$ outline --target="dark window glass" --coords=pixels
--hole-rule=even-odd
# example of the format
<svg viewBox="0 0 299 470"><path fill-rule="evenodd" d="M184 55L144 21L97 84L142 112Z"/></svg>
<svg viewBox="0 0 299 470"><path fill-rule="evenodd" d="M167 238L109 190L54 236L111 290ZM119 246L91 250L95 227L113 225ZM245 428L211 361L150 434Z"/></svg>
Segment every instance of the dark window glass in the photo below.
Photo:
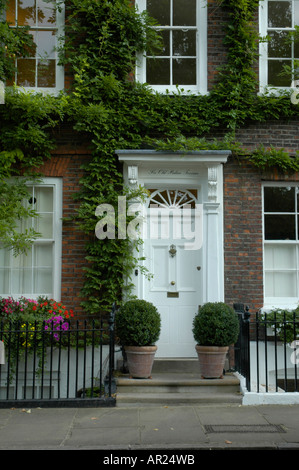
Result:
<svg viewBox="0 0 299 470"><path fill-rule="evenodd" d="M196 56L196 31L191 31L173 30L173 55L186 56Z"/></svg>
<svg viewBox="0 0 299 470"><path fill-rule="evenodd" d="M196 0L173 0L173 26L196 26Z"/></svg>
<svg viewBox="0 0 299 470"><path fill-rule="evenodd" d="M170 0L147 0L147 10L150 16L151 16L156 19L159 24L165 26L170 26Z"/></svg>
<svg viewBox="0 0 299 470"><path fill-rule="evenodd" d="M296 240L295 227L295 215L265 215L265 240Z"/></svg>
<svg viewBox="0 0 299 470"><path fill-rule="evenodd" d="M264 187L264 212L295 212L295 187Z"/></svg>
<svg viewBox="0 0 299 470"><path fill-rule="evenodd" d="M272 28L281 27L292 27L292 5L291 1L268 1L268 27L274 27Z"/></svg>
<svg viewBox="0 0 299 470"><path fill-rule="evenodd" d="M179 59L173 59L173 84L178 85L196 85L196 59Z"/></svg>
<svg viewBox="0 0 299 470"><path fill-rule="evenodd" d="M268 49L268 57L286 58L290 58L292 55L292 50L290 41L287 40L288 36L288 32L284 31L278 31L272 31L267 34L270 38Z"/></svg>
<svg viewBox="0 0 299 470"><path fill-rule="evenodd" d="M37 73L37 86L40 87L55 87L56 81L56 67L55 60L51 59L47 60L42 60L38 61L37 68L38 66Z"/></svg>
<svg viewBox="0 0 299 470"><path fill-rule="evenodd" d="M170 85L170 59L165 59L153 58L155 59L147 58L147 66L146 79L147 83L154 85Z"/></svg>
<svg viewBox="0 0 299 470"><path fill-rule="evenodd" d="M29 87L34 87L35 85L35 67L36 63L35 59L18 59L17 64L17 84L18 86Z"/></svg>
<svg viewBox="0 0 299 470"><path fill-rule="evenodd" d="M290 75L286 75L283 68L285 64L286 65L290 67L292 64L291 60L269 60L268 63L268 84L271 86L286 87L290 87L292 82L292 77L290 73Z"/></svg>

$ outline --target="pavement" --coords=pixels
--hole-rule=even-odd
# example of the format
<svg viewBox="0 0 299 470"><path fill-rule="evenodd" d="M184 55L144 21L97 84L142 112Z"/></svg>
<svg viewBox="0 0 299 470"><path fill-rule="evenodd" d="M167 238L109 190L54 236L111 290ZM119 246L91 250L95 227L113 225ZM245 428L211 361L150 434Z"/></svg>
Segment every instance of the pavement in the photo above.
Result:
<svg viewBox="0 0 299 470"><path fill-rule="evenodd" d="M94 451L98 463L109 464L124 464L134 467L142 457L142 463L153 464L194 464L204 450L299 450L299 405L267 405L247 406L236 404L193 404L188 406L182 405L170 406L146 405L85 408L8 408L0 409L0 450L69 450ZM166 459L175 459L175 461L161 461L161 454ZM129 460L119 461L125 457Z"/></svg>

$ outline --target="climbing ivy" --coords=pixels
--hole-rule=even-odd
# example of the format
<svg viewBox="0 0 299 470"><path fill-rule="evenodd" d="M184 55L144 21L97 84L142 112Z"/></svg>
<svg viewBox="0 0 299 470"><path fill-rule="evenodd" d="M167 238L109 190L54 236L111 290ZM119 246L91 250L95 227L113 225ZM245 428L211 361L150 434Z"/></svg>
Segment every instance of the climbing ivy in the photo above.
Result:
<svg viewBox="0 0 299 470"><path fill-rule="evenodd" d="M216 84L208 95L161 94L153 92L149 86L135 83L132 75L136 61L136 55L145 51L155 55L161 45L161 38L153 26L156 22L145 13L140 14L129 0L68 0L66 7L65 43L59 50L60 61L73 77L71 89L57 97L26 93L15 89L7 89L5 105L0 106L0 157L10 162L7 175L1 174L3 182L9 176L34 173L45 158L50 158L55 144L53 130L65 123L71 124L75 130L89 136L92 156L84 165L84 175L80 182L80 192L74 195L80 206L74 217L79 227L85 232L87 237L85 280L82 294L85 300L83 304L87 313L97 313L109 310L113 301L121 298L124 289L130 290L129 274L139 262L139 240L133 244L129 239L118 237L117 215L118 197L125 194L127 201L144 195L138 187L133 194L123 187L122 173L115 154L116 149L151 147L161 149L186 151L210 148L230 148L237 156L243 151L235 138L236 130L250 122L263 122L270 120L299 118L299 106L291 103L290 94L259 96L256 72L259 39L255 21L258 7L258 0L218 0L217 7L225 11L227 20L223 26L225 30L226 63L218 72ZM0 24L0 78L9 78L14 68L14 54L24 54L29 40L28 29L11 30L3 20ZM260 169L278 167L284 172L297 171L299 157L289 158L284 150L259 148L245 159ZM99 240L95 234L95 227L98 220L95 209L103 203L111 204L116 210L116 239ZM214 132L225 129L225 134L222 140L210 139ZM0 0L0 10L4 10L5 2ZM0 215L5 213L3 198ZM11 40L4 41L5 34ZM0 233L2 241L6 238Z"/></svg>

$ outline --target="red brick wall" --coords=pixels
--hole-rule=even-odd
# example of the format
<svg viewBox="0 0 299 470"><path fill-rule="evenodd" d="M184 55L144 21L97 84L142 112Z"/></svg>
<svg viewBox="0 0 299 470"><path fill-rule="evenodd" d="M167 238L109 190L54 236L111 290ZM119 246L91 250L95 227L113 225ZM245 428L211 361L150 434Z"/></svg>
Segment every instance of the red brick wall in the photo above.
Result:
<svg viewBox="0 0 299 470"><path fill-rule="evenodd" d="M263 256L262 211L262 181L299 181L299 174L283 175L276 170L263 172L246 163L244 157L238 161L231 157L224 166L224 247L225 253L224 257L225 267L225 299L227 303L241 302L250 306L251 313L255 313L263 304ZM294 155L299 149L299 120L291 121L272 121L264 123L250 124L245 128L236 131L236 140L242 143L245 149L254 150L260 143L266 148L271 146L284 148L290 155Z"/></svg>
<svg viewBox="0 0 299 470"><path fill-rule="evenodd" d="M85 260L85 253L86 235L79 230L74 221L63 221L62 238L62 271L61 300L69 309L73 309L77 316L82 316L84 313L80 304L83 299L80 293L83 286L83 276L84 272L82 268L87 264ZM70 145L58 147L50 160L46 161L41 170L45 177L58 177L62 178L63 186L63 197L62 206L63 218L67 218L74 215L79 204L72 196L80 189L79 181L83 174L81 167L83 163L89 156L87 149L83 147L74 149Z"/></svg>
<svg viewBox="0 0 299 470"><path fill-rule="evenodd" d="M218 0L209 0L208 5L208 30L207 34L208 38L207 48L208 58L208 90L212 89L214 84L217 79L217 74L220 67L224 65L227 51L223 43L225 33L223 24L225 23L226 17L225 13Z"/></svg>
<svg viewBox="0 0 299 470"><path fill-rule="evenodd" d="M263 306L263 263L262 240L262 211L261 188L261 175L249 165L241 166L231 158L224 166L224 259L225 271L224 275L225 289L225 301L231 305L235 302L249 304L251 313Z"/></svg>

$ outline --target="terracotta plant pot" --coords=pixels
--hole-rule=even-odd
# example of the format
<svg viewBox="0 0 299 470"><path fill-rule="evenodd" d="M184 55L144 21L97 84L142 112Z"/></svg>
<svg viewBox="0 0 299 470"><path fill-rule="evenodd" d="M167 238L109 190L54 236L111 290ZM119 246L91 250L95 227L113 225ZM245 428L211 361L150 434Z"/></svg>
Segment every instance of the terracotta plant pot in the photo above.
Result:
<svg viewBox="0 0 299 470"><path fill-rule="evenodd" d="M133 378L150 378L155 354L158 346L153 346L126 346L125 350L127 358L127 363L130 375Z"/></svg>
<svg viewBox="0 0 299 470"><path fill-rule="evenodd" d="M228 353L228 346L224 347L210 346L202 346L196 345L196 349L199 361L200 371L202 377L207 379L218 378L223 378L223 372L227 351Z"/></svg>

